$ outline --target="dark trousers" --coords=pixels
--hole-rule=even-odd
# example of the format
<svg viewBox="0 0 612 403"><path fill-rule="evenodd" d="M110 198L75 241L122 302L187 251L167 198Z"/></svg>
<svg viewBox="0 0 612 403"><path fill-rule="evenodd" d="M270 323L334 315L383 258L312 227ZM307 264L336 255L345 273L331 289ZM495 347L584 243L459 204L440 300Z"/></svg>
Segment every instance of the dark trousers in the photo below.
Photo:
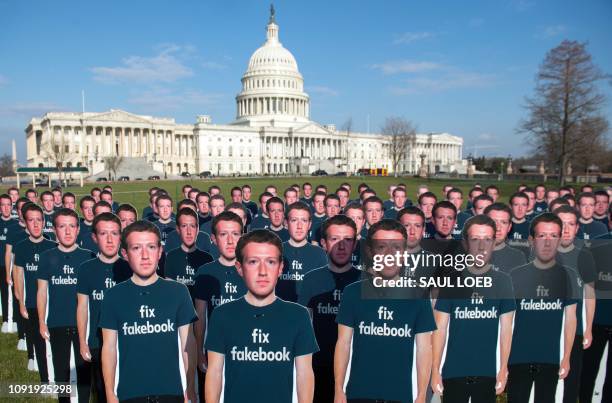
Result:
<svg viewBox="0 0 612 403"><path fill-rule="evenodd" d="M8 285L6 281L5 282L6 276L6 268L4 265L0 265L0 299L2 307L1 313L2 317L2 322L8 322Z"/></svg>
<svg viewBox="0 0 612 403"><path fill-rule="evenodd" d="M19 309L19 302L15 296L14 286L11 287L12 293L13 299L12 297L13 303L13 320L17 325L17 331L18 339L25 339L25 319L21 315ZM33 358L29 353L27 358Z"/></svg>
<svg viewBox="0 0 612 403"><path fill-rule="evenodd" d="M583 340L583 336L576 335L575 337L570 359L570 370L568 375L564 380L563 403L577 403L579 393L582 368L583 356L584 352L582 344Z"/></svg>
<svg viewBox="0 0 612 403"><path fill-rule="evenodd" d="M496 399L495 386L496 378L492 377L465 377L444 379L443 382L444 389L442 399L442 403L469 403L471 398L471 403L495 403Z"/></svg>
<svg viewBox="0 0 612 403"><path fill-rule="evenodd" d="M91 389L94 395L94 401L102 403L107 401L106 400L105 388L102 370L101 357L101 349L90 349L91 357L92 357L90 366L91 368L91 376L90 380L91 384Z"/></svg>
<svg viewBox="0 0 612 403"><path fill-rule="evenodd" d="M37 308L27 308L28 318L25 322L26 340L32 347L35 354L40 377L41 383L45 383L49 381L47 364L46 349L46 343L40 334L39 329L39 322Z"/></svg>
<svg viewBox="0 0 612 403"><path fill-rule="evenodd" d="M509 366L509 374L507 392L508 390L508 403L528 403L532 386L535 385L534 401L538 403L555 403L555 396L558 379L559 366L555 364L515 364Z"/></svg>
<svg viewBox="0 0 612 403"><path fill-rule="evenodd" d="M313 403L333 403L334 399L334 374L333 367L329 366L314 366L313 369L315 380L314 396Z"/></svg>
<svg viewBox="0 0 612 403"><path fill-rule="evenodd" d="M592 332L593 339L590 348L584 351L583 358L583 362L579 394L581 402L591 402L593 395L596 379L605 347L608 343L608 353L604 385L602 395L602 402L607 402L612 401L612 326L605 326L594 324Z"/></svg>
<svg viewBox="0 0 612 403"><path fill-rule="evenodd" d="M119 401L122 403L184 403L184 396L164 395L159 396L155 395L151 395L153 396L148 396L128 399Z"/></svg>
<svg viewBox="0 0 612 403"><path fill-rule="evenodd" d="M198 393L199 401L200 403L204 403L205 401L205 382L206 372L201 371L201 370L198 365L197 371L198 387Z"/></svg>
<svg viewBox="0 0 612 403"><path fill-rule="evenodd" d="M77 377L77 387L79 402L89 403L91 373L90 372L89 363L85 362L80 354L78 335L76 327L55 327L49 329L53 364L55 373L55 382L59 382L66 383L70 382L70 368L71 346L74 352ZM60 397L58 401L70 403L70 397Z"/></svg>

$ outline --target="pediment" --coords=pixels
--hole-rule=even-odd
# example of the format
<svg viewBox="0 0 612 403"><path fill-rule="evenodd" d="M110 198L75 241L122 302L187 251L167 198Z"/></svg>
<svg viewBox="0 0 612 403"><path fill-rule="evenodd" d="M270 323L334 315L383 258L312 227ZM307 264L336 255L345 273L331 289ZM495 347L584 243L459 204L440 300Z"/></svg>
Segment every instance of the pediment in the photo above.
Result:
<svg viewBox="0 0 612 403"><path fill-rule="evenodd" d="M312 134L317 134L326 135L333 134L335 133L323 127L316 123L312 122L306 124L305 125L294 128L294 133L299 134L305 133Z"/></svg>
<svg viewBox="0 0 612 403"><path fill-rule="evenodd" d="M98 114L93 116L88 119L92 120L114 122L144 123L150 124L152 121L143 117L136 115L120 110L111 110L111 111Z"/></svg>

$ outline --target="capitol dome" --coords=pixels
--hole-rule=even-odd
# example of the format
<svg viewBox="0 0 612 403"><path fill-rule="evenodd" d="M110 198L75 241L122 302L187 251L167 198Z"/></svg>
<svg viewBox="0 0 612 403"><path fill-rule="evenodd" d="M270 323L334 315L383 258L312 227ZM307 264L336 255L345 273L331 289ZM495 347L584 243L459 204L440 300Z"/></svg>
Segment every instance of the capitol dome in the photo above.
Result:
<svg viewBox="0 0 612 403"><path fill-rule="evenodd" d="M253 53L249 60L248 67L241 80L242 84L242 91L236 96L237 106L237 118L236 123L257 124L268 124L276 122L307 122L309 117L309 98L303 88L303 78L299 71L295 57L279 41L279 27L276 23L274 9L272 6L269 22L266 28L266 42Z"/></svg>

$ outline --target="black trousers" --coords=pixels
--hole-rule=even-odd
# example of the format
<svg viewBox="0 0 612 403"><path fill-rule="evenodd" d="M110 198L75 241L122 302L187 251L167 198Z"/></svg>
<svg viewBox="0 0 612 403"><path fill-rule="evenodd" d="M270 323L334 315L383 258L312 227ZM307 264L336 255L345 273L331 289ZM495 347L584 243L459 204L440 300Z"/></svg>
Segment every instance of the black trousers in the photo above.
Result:
<svg viewBox="0 0 612 403"><path fill-rule="evenodd" d="M576 335L575 337L570 359L570 370L568 375L564 380L563 403L576 403L578 399L582 369L583 356L584 352L582 344L583 340L583 336Z"/></svg>
<svg viewBox="0 0 612 403"><path fill-rule="evenodd" d="M14 285L11 288L12 293L13 307L13 320L17 325L17 331L18 339L25 339L25 319L21 315L19 309L19 302L15 296ZM28 358L34 358L30 355L28 351Z"/></svg>
<svg viewBox="0 0 612 403"><path fill-rule="evenodd" d="M334 399L334 372L332 366L313 366L313 369L315 380L314 396L313 403L333 403Z"/></svg>
<svg viewBox="0 0 612 403"><path fill-rule="evenodd" d="M79 403L88 403L90 394L91 382L91 376L89 363L84 361L80 354L77 327L55 327L49 329L53 364L55 373L55 382L59 382L66 383L70 382L70 368L71 346L74 352L77 377L77 383L78 399ZM70 397L60 397L58 401L70 403Z"/></svg>
<svg viewBox="0 0 612 403"><path fill-rule="evenodd" d="M464 377L443 379L444 390L442 398L442 403L469 403L471 398L471 403L495 403L496 399L495 386L496 378L492 377L475 377Z"/></svg>
<svg viewBox="0 0 612 403"><path fill-rule="evenodd" d="M555 403L555 396L558 379L559 364L542 364L534 363L532 364L515 364L509 366L509 374L507 392L508 390L508 403L528 403L532 386L535 385L534 401L538 403Z"/></svg>
<svg viewBox="0 0 612 403"><path fill-rule="evenodd" d="M119 401L122 403L184 403L184 396L164 395L157 396L153 394L152 396L148 396L128 399Z"/></svg>
<svg viewBox="0 0 612 403"><path fill-rule="evenodd" d="M91 375L90 382L91 386L90 389L93 393L95 402L106 402L106 398L104 381L103 377L101 359L101 349L90 349L91 357Z"/></svg>
<svg viewBox="0 0 612 403"><path fill-rule="evenodd" d="M612 325L605 326L594 324L592 332L593 339L590 348L584 351L583 359L583 363L579 393L581 402L591 402L593 395L596 379L606 344L608 344L608 353L604 385L602 395L602 402L607 402L612 401Z"/></svg>
<svg viewBox="0 0 612 403"><path fill-rule="evenodd" d="M39 329L39 325L38 312L36 308L27 308L28 318L25 322L26 340L32 347L36 357L36 360L40 377L41 383L49 382L46 352L47 353L45 341L40 334Z"/></svg>
<svg viewBox="0 0 612 403"><path fill-rule="evenodd" d="M200 403L204 403L205 401L205 382L206 372L201 371L201 370L198 365L197 371L196 369L197 374L198 384L198 395L199 401Z"/></svg>
<svg viewBox="0 0 612 403"><path fill-rule="evenodd" d="M2 317L2 322L8 322L8 285L6 281L6 268L3 263L0 267L0 299L2 307L1 313Z"/></svg>

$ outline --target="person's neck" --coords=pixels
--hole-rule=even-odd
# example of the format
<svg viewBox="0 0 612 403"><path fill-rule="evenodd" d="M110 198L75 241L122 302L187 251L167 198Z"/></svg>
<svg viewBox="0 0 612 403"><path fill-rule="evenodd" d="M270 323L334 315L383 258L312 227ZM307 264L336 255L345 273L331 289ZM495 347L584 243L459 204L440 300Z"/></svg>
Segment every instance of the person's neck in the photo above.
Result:
<svg viewBox="0 0 612 403"><path fill-rule="evenodd" d="M330 261L329 266L329 270L335 273L344 273L350 270L352 266L350 261L346 263L346 264L342 266L338 266L334 263Z"/></svg>
<svg viewBox="0 0 612 403"><path fill-rule="evenodd" d="M321 213L315 212L314 216L317 216L315 217L320 218L325 217L325 213Z"/></svg>
<svg viewBox="0 0 612 403"><path fill-rule="evenodd" d="M119 255L117 254L114 255L109 257L101 253L98 256L101 262L108 264L112 264L116 262L119 258Z"/></svg>
<svg viewBox="0 0 612 403"><path fill-rule="evenodd" d="M593 222L593 217L592 217L588 219L586 219L581 217L579 220L581 222L579 223L588 224L590 223Z"/></svg>
<svg viewBox="0 0 612 403"><path fill-rule="evenodd" d="M158 221L163 224L167 224L171 222L171 217L166 218L168 219L163 219L160 217Z"/></svg>
<svg viewBox="0 0 612 403"><path fill-rule="evenodd" d="M219 261L222 265L227 266L234 266L237 258L229 259L223 256L219 256Z"/></svg>
<svg viewBox="0 0 612 403"><path fill-rule="evenodd" d="M184 252L189 253L190 253L196 250L197 247L195 243L190 246L188 246L183 243L181 244L181 248Z"/></svg>
<svg viewBox="0 0 612 403"><path fill-rule="evenodd" d="M90 226L92 225L93 221L90 221L84 218L82 224Z"/></svg>
<svg viewBox="0 0 612 403"><path fill-rule="evenodd" d="M437 231L434 235L434 238L439 239L452 239L452 235L450 232L448 235L444 236L438 232Z"/></svg>
<svg viewBox="0 0 612 403"><path fill-rule="evenodd" d="M536 199L536 203L539 203L544 202L544 199Z"/></svg>
<svg viewBox="0 0 612 403"><path fill-rule="evenodd" d="M500 244L495 245L493 250L496 251L498 251L504 249L506 247L506 243L505 240L499 243Z"/></svg>
<svg viewBox="0 0 612 403"><path fill-rule="evenodd" d="M250 201L250 199L243 198L243 202L245 203L249 203Z"/></svg>
<svg viewBox="0 0 612 403"><path fill-rule="evenodd" d="M133 283L139 286L146 286L150 285L154 283L158 280L159 276L155 271L152 275L146 278L143 278L139 276L135 273L132 275L131 279Z"/></svg>
<svg viewBox="0 0 612 403"><path fill-rule="evenodd" d="M297 248L305 246L308 243L306 238L301 241L296 241L292 238L290 238L288 242L290 245Z"/></svg>
<svg viewBox="0 0 612 403"><path fill-rule="evenodd" d="M44 239L44 238L41 233L41 236L37 237L36 238L31 235L29 236L29 240L34 243L39 243L43 241Z"/></svg>
<svg viewBox="0 0 612 403"><path fill-rule="evenodd" d="M78 247L79 246L75 243L69 246L64 245L60 243L58 245L58 249L63 252L71 252L77 249Z"/></svg>
<svg viewBox="0 0 612 403"><path fill-rule="evenodd" d="M276 226L272 224L271 223L270 228L271 230L275 231L279 231L284 228L283 227L282 224L280 226Z"/></svg>
<svg viewBox="0 0 612 403"><path fill-rule="evenodd" d="M47 210L45 210L43 211L45 215L50 215L54 214L54 211L53 210L49 211Z"/></svg>
<svg viewBox="0 0 612 403"><path fill-rule="evenodd" d="M551 259L551 260L547 262L542 262L539 258L535 257L537 258L533 261L534 266L539 269L549 269L554 266L556 262L555 259Z"/></svg>
<svg viewBox="0 0 612 403"><path fill-rule="evenodd" d="M602 220L606 218L606 214L599 215L595 214L593 216L594 219Z"/></svg>
<svg viewBox="0 0 612 403"><path fill-rule="evenodd" d="M520 219L513 217L512 220L513 223L517 223L518 224L522 223L526 221L526 218L524 217L520 218Z"/></svg>
<svg viewBox="0 0 612 403"><path fill-rule="evenodd" d="M268 295L264 297L258 297L253 294L248 290L245 296L246 302L251 305L257 307L264 307L269 305L275 302L276 298L274 291L273 291Z"/></svg>
<svg viewBox="0 0 612 403"><path fill-rule="evenodd" d="M1 219L4 221L9 221L11 220L11 216L10 215L6 217L5 216L1 216Z"/></svg>
<svg viewBox="0 0 612 403"><path fill-rule="evenodd" d="M473 266L469 266L467 269L471 274L476 275L482 275L488 272L491 268L491 265L492 264L488 263L482 267L478 267L474 265Z"/></svg>
<svg viewBox="0 0 612 403"><path fill-rule="evenodd" d="M562 253L566 253L570 252L575 249L575 246L573 242L569 244L570 245L564 246L560 244L557 250Z"/></svg>
<svg viewBox="0 0 612 403"><path fill-rule="evenodd" d="M205 218L209 216L211 214L208 212L204 213L200 212L198 212L199 216Z"/></svg>

